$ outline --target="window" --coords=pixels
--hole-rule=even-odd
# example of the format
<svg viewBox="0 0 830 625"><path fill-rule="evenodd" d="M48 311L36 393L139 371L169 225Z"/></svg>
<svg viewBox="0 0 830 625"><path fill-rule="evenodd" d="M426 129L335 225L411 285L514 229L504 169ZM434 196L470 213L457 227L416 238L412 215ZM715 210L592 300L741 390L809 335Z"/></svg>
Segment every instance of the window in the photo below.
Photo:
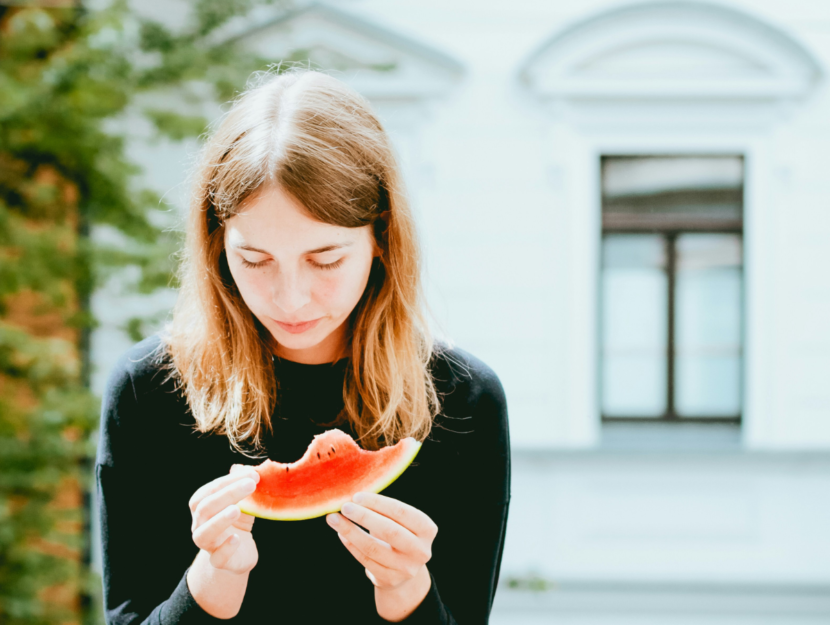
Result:
<svg viewBox="0 0 830 625"><path fill-rule="evenodd" d="M637 420L739 422L742 409L742 270L743 157L739 156L605 156L601 162L602 206L602 235L600 341L601 410L604 421Z"/></svg>

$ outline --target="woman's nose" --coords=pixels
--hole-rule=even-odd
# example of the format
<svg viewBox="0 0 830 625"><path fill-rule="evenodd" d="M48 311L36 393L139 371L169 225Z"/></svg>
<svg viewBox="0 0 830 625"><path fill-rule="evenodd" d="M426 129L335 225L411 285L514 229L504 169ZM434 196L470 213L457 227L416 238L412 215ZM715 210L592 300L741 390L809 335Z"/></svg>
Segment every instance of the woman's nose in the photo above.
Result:
<svg viewBox="0 0 830 625"><path fill-rule="evenodd" d="M272 299L275 305L283 312L287 315L291 315L304 307L310 300L310 290L305 282L297 272L281 271L276 281L273 286Z"/></svg>

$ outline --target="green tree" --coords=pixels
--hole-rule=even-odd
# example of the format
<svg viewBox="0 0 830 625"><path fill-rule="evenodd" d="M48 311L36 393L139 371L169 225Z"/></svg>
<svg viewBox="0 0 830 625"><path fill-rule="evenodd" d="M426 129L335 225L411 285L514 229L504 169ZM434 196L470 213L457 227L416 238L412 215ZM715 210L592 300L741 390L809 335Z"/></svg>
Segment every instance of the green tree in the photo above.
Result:
<svg viewBox="0 0 830 625"><path fill-rule="evenodd" d="M99 406L89 389L89 340L94 324L89 305L91 293L111 271L132 264L142 269L136 288L146 292L170 284L175 235L158 226L159 199L154 193L136 188L137 167L127 159L125 138L112 130L129 115L143 114L161 135L177 141L202 134L207 124L203 118L138 104L153 101L152 93L186 92L188 85L209 86L209 97L224 102L238 91L253 70L267 68L267 62L219 37L230 22L269 0L193 0L188 22L175 30L136 15L124 0L93 10L74 2L44 1L5 3L0 0L0 391L0 625L97 622L100 580L88 574L88 499L92 483L90 471ZM102 244L91 234L103 227L117 234L118 244Z"/></svg>

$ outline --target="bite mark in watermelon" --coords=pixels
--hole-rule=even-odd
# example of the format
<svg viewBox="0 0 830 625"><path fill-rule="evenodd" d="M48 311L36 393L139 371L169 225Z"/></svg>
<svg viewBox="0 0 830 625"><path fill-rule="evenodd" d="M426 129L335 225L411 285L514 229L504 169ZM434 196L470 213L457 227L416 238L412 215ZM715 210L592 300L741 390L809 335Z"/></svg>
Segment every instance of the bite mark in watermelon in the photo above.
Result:
<svg viewBox="0 0 830 625"><path fill-rule="evenodd" d="M358 492L380 492L391 484L406 470L420 450L421 443L409 436L396 444L376 451L364 451L349 435L338 429L333 429L315 437L300 460L287 464L267 460L254 468L261 476L255 492L241 501L239 505L242 512L261 518L275 520L305 520L336 512Z"/></svg>

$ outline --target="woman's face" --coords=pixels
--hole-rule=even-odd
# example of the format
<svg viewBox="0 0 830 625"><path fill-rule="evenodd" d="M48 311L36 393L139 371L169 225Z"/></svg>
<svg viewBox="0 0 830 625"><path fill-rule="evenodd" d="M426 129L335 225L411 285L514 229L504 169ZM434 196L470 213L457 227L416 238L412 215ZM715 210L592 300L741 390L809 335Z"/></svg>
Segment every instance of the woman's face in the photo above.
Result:
<svg viewBox="0 0 830 625"><path fill-rule="evenodd" d="M226 220L224 244L230 271L244 301L255 316L271 333L278 344L277 355L285 359L308 364L331 362L344 354L348 318L363 294L368 281L373 258L379 254L370 226L349 228L329 224L313 219L297 200L276 186L269 186L245 202L242 212Z"/></svg>

